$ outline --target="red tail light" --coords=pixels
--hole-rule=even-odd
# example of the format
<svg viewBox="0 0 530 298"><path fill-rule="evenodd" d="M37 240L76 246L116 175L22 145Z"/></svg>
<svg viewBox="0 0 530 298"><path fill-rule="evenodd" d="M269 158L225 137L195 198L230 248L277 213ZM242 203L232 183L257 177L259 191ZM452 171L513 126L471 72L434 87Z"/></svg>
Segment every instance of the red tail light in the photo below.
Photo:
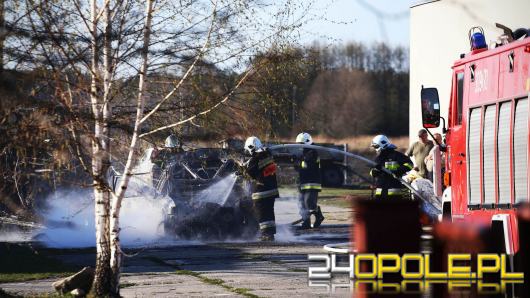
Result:
<svg viewBox="0 0 530 298"><path fill-rule="evenodd" d="M525 52L530 53L530 45L526 45L524 50Z"/></svg>
<svg viewBox="0 0 530 298"><path fill-rule="evenodd" d="M451 183L451 177L450 172L445 172L444 175L444 181L443 179L444 185L445 187L449 187Z"/></svg>

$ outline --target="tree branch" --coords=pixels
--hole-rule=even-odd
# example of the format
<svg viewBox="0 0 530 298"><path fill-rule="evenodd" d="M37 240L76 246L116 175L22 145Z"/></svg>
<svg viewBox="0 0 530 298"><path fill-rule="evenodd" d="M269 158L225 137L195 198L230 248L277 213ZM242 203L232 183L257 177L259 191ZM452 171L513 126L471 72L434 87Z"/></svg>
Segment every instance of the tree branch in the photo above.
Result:
<svg viewBox="0 0 530 298"><path fill-rule="evenodd" d="M215 0L213 5L212 16L212 21L210 27L208 31L206 40L203 46L200 50L199 53L184 75L179 81L176 85L157 105L146 115L140 120L140 124L144 122L155 113L156 113L161 106L179 89L182 84L187 78L199 60L203 55L209 43L212 31L214 26L216 15L217 0Z"/></svg>
<svg viewBox="0 0 530 298"><path fill-rule="evenodd" d="M164 126L142 134L138 137L143 138L154 133L161 131L181 125L191 121L200 116L205 115L211 112L216 109L230 98L234 93L248 78L253 71L255 67L251 67L251 68L247 70L243 76L229 93L221 100L211 107L201 112L191 116L181 121L168 125Z"/></svg>

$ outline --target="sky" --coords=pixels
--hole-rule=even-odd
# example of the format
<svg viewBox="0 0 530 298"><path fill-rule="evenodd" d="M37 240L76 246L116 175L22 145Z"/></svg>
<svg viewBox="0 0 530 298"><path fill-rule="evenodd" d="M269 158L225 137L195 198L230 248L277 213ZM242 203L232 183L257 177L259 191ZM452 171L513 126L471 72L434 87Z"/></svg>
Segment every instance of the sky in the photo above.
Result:
<svg viewBox="0 0 530 298"><path fill-rule="evenodd" d="M315 13L321 15L323 19L314 21L304 26L304 32L302 32L302 43L309 44L316 40L325 43L336 43L352 41L359 41L369 44L373 42L385 41L392 45L400 45L408 47L409 43L409 15L411 0L318 0L315 9Z"/></svg>

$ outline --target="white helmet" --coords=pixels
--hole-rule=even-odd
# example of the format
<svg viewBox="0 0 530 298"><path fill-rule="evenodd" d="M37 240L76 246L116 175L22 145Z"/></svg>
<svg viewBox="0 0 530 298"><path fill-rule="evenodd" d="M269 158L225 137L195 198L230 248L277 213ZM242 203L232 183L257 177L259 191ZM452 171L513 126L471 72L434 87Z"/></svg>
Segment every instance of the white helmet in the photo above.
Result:
<svg viewBox="0 0 530 298"><path fill-rule="evenodd" d="M313 143L313 141L311 135L307 133L303 132L299 134L298 134L296 138L296 143L302 143L308 145L314 144Z"/></svg>
<svg viewBox="0 0 530 298"><path fill-rule="evenodd" d="M375 149L378 152L386 148L390 145L391 145L390 140L384 135L378 135L372 139L371 147Z"/></svg>
<svg viewBox="0 0 530 298"><path fill-rule="evenodd" d="M248 138L247 138L245 142L244 149L247 152L251 155L255 152L260 150L263 146L261 142L257 137L253 136Z"/></svg>
<svg viewBox="0 0 530 298"><path fill-rule="evenodd" d="M167 148L176 148L180 146L180 142L178 138L173 134L172 134L166 138L164 146Z"/></svg>

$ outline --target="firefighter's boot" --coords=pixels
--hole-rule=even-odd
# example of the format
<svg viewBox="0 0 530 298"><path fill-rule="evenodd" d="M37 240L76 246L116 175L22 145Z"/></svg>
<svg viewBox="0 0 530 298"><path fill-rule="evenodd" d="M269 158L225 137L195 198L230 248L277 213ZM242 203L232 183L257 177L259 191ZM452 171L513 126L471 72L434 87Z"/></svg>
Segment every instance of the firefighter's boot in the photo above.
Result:
<svg viewBox="0 0 530 298"><path fill-rule="evenodd" d="M317 206L317 210L314 213L315 217L315 221L313 225L313 228L318 228L324 220L325 218L322 213L321 210L320 206Z"/></svg>
<svg viewBox="0 0 530 298"><path fill-rule="evenodd" d="M307 219L303 220L301 227L301 229L309 229L311 228L310 217L310 215Z"/></svg>

